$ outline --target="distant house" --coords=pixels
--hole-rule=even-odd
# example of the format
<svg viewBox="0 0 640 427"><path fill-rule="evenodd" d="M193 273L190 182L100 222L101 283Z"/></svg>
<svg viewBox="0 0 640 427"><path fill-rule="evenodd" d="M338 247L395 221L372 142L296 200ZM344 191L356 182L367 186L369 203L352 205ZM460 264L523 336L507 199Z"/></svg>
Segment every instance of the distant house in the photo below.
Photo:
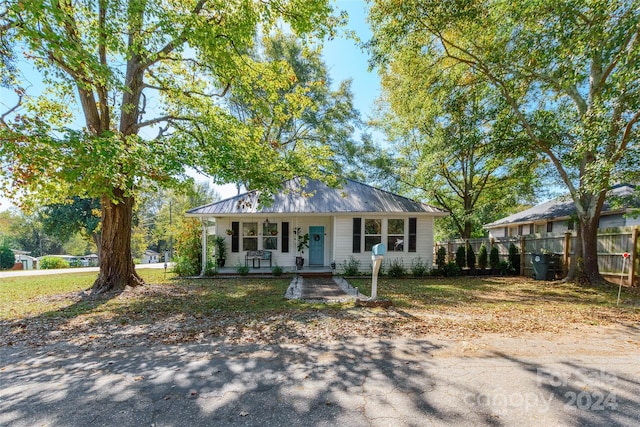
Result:
<svg viewBox="0 0 640 427"><path fill-rule="evenodd" d="M268 207L258 205L259 192L249 192L228 199L192 209L186 212L186 216L202 219L204 236L209 232L226 240L227 250L226 265L234 266L246 263L248 255L255 251L268 251L273 265L278 265L286 269L295 268L296 256L304 256L304 268L328 268L335 264L338 269L352 258L359 261L362 272L371 265L371 251L373 244L384 243L387 247L387 259L400 260L409 268L412 261L419 258L430 267L433 260L433 239L434 219L448 214L443 210L349 179L340 188L332 188L317 180L302 180L297 178L285 182ZM308 237L308 248L304 248L304 254L298 253L297 248L298 238L304 239ZM208 226L215 222L215 227Z"/></svg>
<svg viewBox="0 0 640 427"><path fill-rule="evenodd" d="M511 237L534 234L561 233L575 229L574 218L576 211L573 200L567 195L549 201L506 217L484 226L489 232L489 236L494 238ZM599 225L601 229L617 227L636 226L640 225L640 217L634 217L633 210L640 207L639 201L634 198L635 186L625 184L613 187L610 191L602 211ZM614 204L613 199L617 199L619 203Z"/></svg>
<svg viewBox="0 0 640 427"><path fill-rule="evenodd" d="M15 257L15 265L12 270L31 270L37 268L37 258L30 256L30 252L18 250L13 250Z"/></svg>
<svg viewBox="0 0 640 427"><path fill-rule="evenodd" d="M161 262L160 259L160 255L159 253L152 250L146 250L143 256L142 263L144 264Z"/></svg>

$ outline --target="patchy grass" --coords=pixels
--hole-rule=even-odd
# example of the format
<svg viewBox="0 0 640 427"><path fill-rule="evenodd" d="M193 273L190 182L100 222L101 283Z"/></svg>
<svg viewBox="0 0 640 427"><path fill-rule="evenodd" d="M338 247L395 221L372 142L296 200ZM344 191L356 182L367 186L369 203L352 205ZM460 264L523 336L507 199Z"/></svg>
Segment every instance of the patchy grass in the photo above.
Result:
<svg viewBox="0 0 640 427"><path fill-rule="evenodd" d="M284 294L290 282L289 278L260 278L248 277L201 279L177 279L161 270L141 269L140 273L149 285L131 289L111 298L82 298L81 291L91 286L96 274L24 277L6 280L0 286L0 345L23 343L33 345L62 342L80 346L124 346L159 342L171 344L219 339L232 343L270 343L324 341L354 337L459 335L466 336L488 333L513 335L531 332L560 332L568 325L585 326L619 324L632 326L640 323L640 295L637 290L624 289L620 308L616 306L617 287L587 288L554 282L538 282L520 278L395 279L381 278L378 284L378 296L392 299L395 305L390 310L357 308L350 304L322 305L285 300ZM367 279L352 279L352 284L368 294L370 283Z"/></svg>
<svg viewBox="0 0 640 427"><path fill-rule="evenodd" d="M3 278L0 287L0 319L13 319L36 315L60 310L73 305L74 299L70 294L78 294L89 289L97 277L97 272L88 272L86 273L71 273L36 276L22 276ZM164 270L158 269L142 269L137 270L143 279L150 283L168 283L173 275L168 272L166 280L164 276Z"/></svg>
<svg viewBox="0 0 640 427"><path fill-rule="evenodd" d="M618 287L588 288L569 283L537 281L519 277L481 277L461 278L422 279L404 279L380 278L378 284L378 297L392 299L397 306L416 309L430 309L435 307L452 306L460 304L469 304L490 305L494 303L500 304L527 305L544 303L562 303L593 306L598 305L616 305ZM635 289L623 288L622 300L631 305L640 304L640 292ZM350 282L366 294L370 294L370 280L362 279L355 279Z"/></svg>

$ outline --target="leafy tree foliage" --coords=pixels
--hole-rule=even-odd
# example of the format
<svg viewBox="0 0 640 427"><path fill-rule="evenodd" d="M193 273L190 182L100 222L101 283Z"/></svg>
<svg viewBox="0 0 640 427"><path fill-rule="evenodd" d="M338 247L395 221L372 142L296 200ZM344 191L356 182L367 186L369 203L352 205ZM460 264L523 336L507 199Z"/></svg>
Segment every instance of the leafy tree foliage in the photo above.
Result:
<svg viewBox="0 0 640 427"><path fill-rule="evenodd" d="M6 245L2 244L0 247L0 270L5 269L9 269L13 267L15 263L15 255L13 251Z"/></svg>
<svg viewBox="0 0 640 427"><path fill-rule="evenodd" d="M29 252L31 256L38 257L49 254L63 254L63 242L59 240L54 236L48 235L44 228L41 214L39 212L27 213L19 211L11 214L9 229L11 239L15 248Z"/></svg>
<svg viewBox="0 0 640 427"><path fill-rule="evenodd" d="M67 242L79 234L92 243L98 248L100 247L100 203L98 199L81 198L77 196L74 196L64 202L44 206L41 211L43 228L44 232L62 242ZM85 254L83 249L81 255Z"/></svg>
<svg viewBox="0 0 640 427"><path fill-rule="evenodd" d="M156 189L156 191L147 190L142 193L139 199L139 206L136 220L146 230L145 249L149 248L162 254L166 250L173 251L173 243L175 236L180 233L185 221L184 212L189 209L220 200L219 194L212 188L208 182L194 182L190 181L178 189Z"/></svg>
<svg viewBox="0 0 640 427"><path fill-rule="evenodd" d="M182 227L176 237L175 248L176 252L174 272L181 276L194 276L200 274L202 266L201 224L196 219L190 218L186 218Z"/></svg>
<svg viewBox="0 0 640 427"><path fill-rule="evenodd" d="M136 194L142 181L154 181L167 188L184 178L187 165L209 175L217 182L242 182L271 191L285 179L295 175L322 176L317 167L329 162L330 152L322 146L297 144L294 151L264 140L262 130L238 120L218 101L227 91L241 90L248 79L259 82L276 110L278 97L272 96L292 84L292 75L276 67L263 67L253 62L249 55L257 30L267 33L277 26L286 25L295 34L329 35L339 20L326 0L285 0L273 2L231 2L215 0L187 0L179 2L149 0L53 2L8 0L0 16L0 24L15 41L25 46L25 59L41 73L46 90L35 96L19 88L16 106L0 115L0 130L2 139L0 179L4 190L13 195L30 193L51 199L74 195L101 200L101 271L93 286L94 294L122 290L125 286L143 284L132 263L131 236ZM74 107L79 105L84 127L73 126ZM283 115L297 113L282 110Z"/></svg>
<svg viewBox="0 0 640 427"><path fill-rule="evenodd" d="M265 143L293 150L300 144L319 149L330 148L336 160L332 172L339 166L348 165L351 158L352 147L356 145L352 138L356 127L359 123L359 115L353 106L353 97L349 80L341 82L334 91L326 66L322 60L320 47L304 46L298 38L290 34L276 33L263 37L261 44L255 47L251 54L259 73L243 76L239 90L233 91L227 99L233 114L244 123L255 126L256 131L262 134L258 137ZM291 80L274 92L264 90L258 77L273 72L287 75ZM272 97L277 97L276 103Z"/></svg>
<svg viewBox="0 0 640 427"><path fill-rule="evenodd" d="M375 36L371 46L376 64L387 64L397 50L408 48L418 49L428 57L442 79L455 79L459 75L472 73L490 84L508 107L529 144L520 145L523 151L544 154L573 198L580 224L580 243L577 249L583 253L585 277L594 285L602 280L598 269L596 239L599 217L609 186L636 172L639 158L637 124L640 119L640 87L638 77L640 69L640 3L636 0L629 1L569 0L558 2L542 2L537 0L472 2L464 1L410 1L374 0L369 14Z"/></svg>
<svg viewBox="0 0 640 427"><path fill-rule="evenodd" d="M518 136L511 124L506 106L497 99L488 86L467 75L464 87L449 81L438 81L439 75L429 59L419 52L395 51L389 67L382 70L384 98L387 104L378 123L393 142L394 155L383 166L387 167L387 173L401 182L405 190L450 212L449 217L438 221L439 228L446 230L440 237L479 237L485 234L482 225L504 216L522 201L531 198L536 177L537 156L520 157Z"/></svg>

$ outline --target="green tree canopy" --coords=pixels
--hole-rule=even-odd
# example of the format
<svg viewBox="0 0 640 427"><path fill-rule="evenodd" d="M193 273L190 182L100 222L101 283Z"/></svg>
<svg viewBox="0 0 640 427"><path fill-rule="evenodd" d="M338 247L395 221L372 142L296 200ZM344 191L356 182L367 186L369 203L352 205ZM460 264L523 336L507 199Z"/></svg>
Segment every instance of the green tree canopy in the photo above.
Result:
<svg viewBox="0 0 640 427"><path fill-rule="evenodd" d="M593 284L602 281L598 270L596 236L599 218L606 194L612 183L623 181L631 173L636 173L639 158L637 128L640 112L640 3L636 0L566 0L554 2L527 0L515 2L493 1L416 1L373 0L369 18L375 34L370 46L375 64L385 68L396 51L407 48L418 49L431 58L432 63L447 79L451 70L465 70L481 77L492 86L508 106L529 143L521 146L524 151L543 154L554 167L557 176L572 196L580 224L580 244L586 277Z"/></svg>
<svg viewBox="0 0 640 427"><path fill-rule="evenodd" d="M149 0L53 2L8 0L0 16L0 25L25 50L23 61L40 73L45 90L36 95L18 87L16 104L0 115L0 130L3 143L0 148L2 189L10 194L52 199L71 195L101 199L101 271L93 287L95 293L123 290L124 286L144 283L134 270L131 254L131 234L135 196L141 182L149 180L169 187L184 178L187 165L209 175L217 182L249 182L251 187L272 189L284 179L299 174L319 175L317 166L327 163L331 153L323 147L300 144L290 151L262 139L263 131L236 119L220 101L228 91L241 90L247 79L258 81L278 109L276 93L292 84L291 73L254 63L249 55L258 30L265 34L284 24L293 34L329 35L338 22L327 0L286 0L263 2L232 2L217 0L187 0L179 2ZM74 126L73 120L79 107L82 126Z"/></svg>
<svg viewBox="0 0 640 427"><path fill-rule="evenodd" d="M384 107L377 122L392 143L393 156L382 164L389 175L400 181L406 192L443 208L451 213L448 217L440 221L441 237L454 237L469 238L485 235L481 225L498 219L523 201L532 198L538 156L521 156L518 131L514 127L505 104L498 99L489 86L469 74L446 80L440 70L433 66L429 57L411 49L396 51L388 67L381 71Z"/></svg>
<svg viewBox="0 0 640 427"><path fill-rule="evenodd" d="M85 239L92 242L99 248L100 246L100 203L98 199L81 198L77 196L74 196L64 202L44 206L41 211L43 229L46 234L53 237L62 242L66 242L72 239L75 240L78 233Z"/></svg>
<svg viewBox="0 0 640 427"><path fill-rule="evenodd" d="M232 91L227 100L233 115L243 123L252 127L259 133L259 139L265 143L293 152L301 146L321 150L330 149L335 161L327 171L332 173L348 164L350 159L350 147L356 145L352 138L356 127L359 123L359 115L353 106L353 96L350 88L351 84L349 80L340 82L336 89L332 89L332 82L318 46L306 46L294 35L278 32L264 37L251 53L252 59L261 70L270 70L288 76L289 81L274 92L266 91L255 74L244 76L240 90ZM309 155L318 155L314 151L309 151Z"/></svg>

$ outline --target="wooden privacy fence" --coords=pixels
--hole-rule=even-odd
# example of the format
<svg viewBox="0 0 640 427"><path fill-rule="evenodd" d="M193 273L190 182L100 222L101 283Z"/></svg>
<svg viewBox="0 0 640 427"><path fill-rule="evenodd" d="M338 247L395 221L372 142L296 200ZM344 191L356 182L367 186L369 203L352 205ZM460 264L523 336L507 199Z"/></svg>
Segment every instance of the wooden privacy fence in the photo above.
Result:
<svg viewBox="0 0 640 427"><path fill-rule="evenodd" d="M535 234L517 237L495 238L480 238L464 240L455 240L444 242L436 242L434 246L434 257L440 247L445 246L447 253L447 261L455 261L455 255L458 247L468 245L472 247L477 257L480 247L484 242L489 252L494 245L498 248L501 260L508 260L509 246L513 243L516 247L520 255L520 269L521 275L529 277L533 275L532 259L534 254L546 252L559 255L563 270L565 275L573 255L576 242L576 237L571 231L563 234ZM640 251L638 247L638 239L640 232L640 227L626 227L621 228L599 230L598 236L598 264L601 274L611 280L619 280L623 274L625 284L640 285ZM629 253L630 257L624 262L623 253Z"/></svg>

